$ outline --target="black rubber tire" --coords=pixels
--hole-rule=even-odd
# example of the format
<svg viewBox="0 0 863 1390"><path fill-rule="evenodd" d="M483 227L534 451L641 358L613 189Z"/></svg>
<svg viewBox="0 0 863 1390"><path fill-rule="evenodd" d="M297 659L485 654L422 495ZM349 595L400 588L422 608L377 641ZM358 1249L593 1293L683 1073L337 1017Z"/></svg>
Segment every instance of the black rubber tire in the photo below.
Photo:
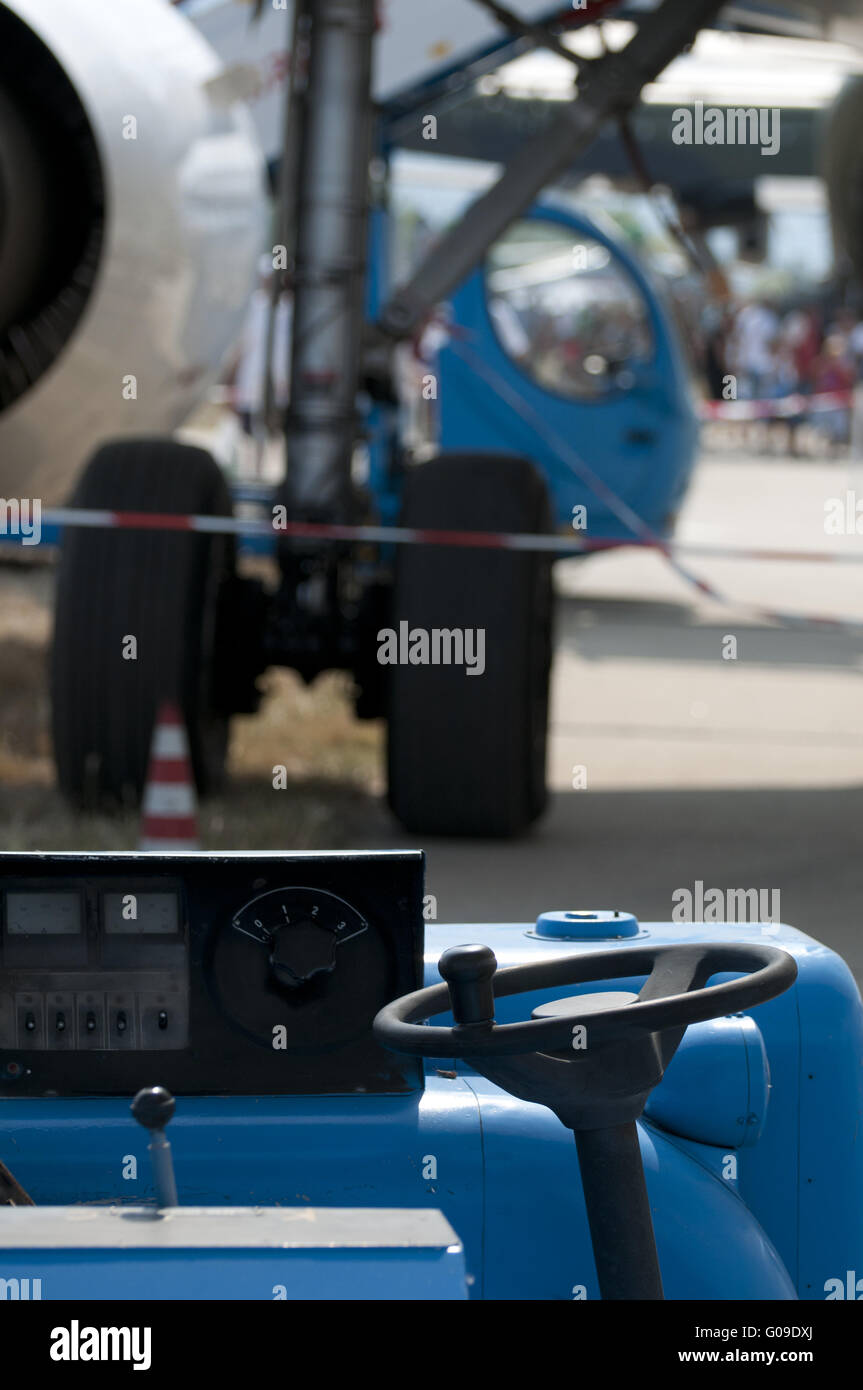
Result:
<svg viewBox="0 0 863 1390"><path fill-rule="evenodd" d="M212 675L214 638L220 590L234 568L233 538L178 532L69 528L64 537L58 574L52 665L52 716L55 759L61 791L77 806L137 806L143 790L156 711L161 700L174 699L184 714L197 786L201 794L215 789L223 779L229 719L213 707ZM86 467L70 505L75 507L162 513L230 515L232 501L222 473L208 452L165 438L112 441L99 448ZM121 647L127 634L137 638L137 660L124 659Z"/></svg>
<svg viewBox="0 0 863 1390"><path fill-rule="evenodd" d="M408 831L424 834L488 837L509 836L523 831L544 810L549 679L552 650L551 562L544 554L484 549L402 546L397 556L391 626L406 618L412 628L485 628L485 672L471 677L464 667L392 665L388 701L388 775L390 808ZM465 453L444 455L407 471L401 525L487 531L549 532L552 525L547 488L532 462L516 456Z"/></svg>

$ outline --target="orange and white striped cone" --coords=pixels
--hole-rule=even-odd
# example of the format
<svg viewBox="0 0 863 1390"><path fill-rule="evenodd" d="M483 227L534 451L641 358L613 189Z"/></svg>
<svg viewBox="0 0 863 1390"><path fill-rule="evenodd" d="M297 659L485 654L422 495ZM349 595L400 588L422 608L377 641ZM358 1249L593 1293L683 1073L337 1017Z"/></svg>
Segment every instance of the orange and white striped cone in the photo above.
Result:
<svg viewBox="0 0 863 1390"><path fill-rule="evenodd" d="M198 850L198 839L196 794L186 731L180 711L174 702L166 701L160 704L154 729L142 806L139 851Z"/></svg>

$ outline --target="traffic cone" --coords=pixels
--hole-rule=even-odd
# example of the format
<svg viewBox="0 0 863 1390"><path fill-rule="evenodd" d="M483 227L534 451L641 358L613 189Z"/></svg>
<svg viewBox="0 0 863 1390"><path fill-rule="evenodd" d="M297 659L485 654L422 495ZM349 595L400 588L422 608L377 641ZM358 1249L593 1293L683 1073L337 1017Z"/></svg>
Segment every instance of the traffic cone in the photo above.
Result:
<svg viewBox="0 0 863 1390"><path fill-rule="evenodd" d="M196 795L187 736L181 713L173 701L164 701L159 706L154 729L142 806L139 851L198 850L198 839Z"/></svg>

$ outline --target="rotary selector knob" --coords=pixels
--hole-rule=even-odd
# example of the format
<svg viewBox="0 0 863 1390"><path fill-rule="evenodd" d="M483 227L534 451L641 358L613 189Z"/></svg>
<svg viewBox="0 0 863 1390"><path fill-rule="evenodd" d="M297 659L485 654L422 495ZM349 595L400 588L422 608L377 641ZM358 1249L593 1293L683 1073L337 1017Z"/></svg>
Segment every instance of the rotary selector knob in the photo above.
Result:
<svg viewBox="0 0 863 1390"><path fill-rule="evenodd" d="M368 923L358 911L345 901L323 890L304 888L288 888L269 891L250 901L233 916L232 930L266 948L270 974L283 986L296 990L316 977L332 973L336 967L339 950L345 943L368 932Z"/></svg>
<svg viewBox="0 0 863 1390"><path fill-rule="evenodd" d="M334 929L317 923L309 919L300 919L277 929L272 938L272 947L269 958L272 971L281 984L294 988L301 986L316 976L330 973L335 969L338 934Z"/></svg>

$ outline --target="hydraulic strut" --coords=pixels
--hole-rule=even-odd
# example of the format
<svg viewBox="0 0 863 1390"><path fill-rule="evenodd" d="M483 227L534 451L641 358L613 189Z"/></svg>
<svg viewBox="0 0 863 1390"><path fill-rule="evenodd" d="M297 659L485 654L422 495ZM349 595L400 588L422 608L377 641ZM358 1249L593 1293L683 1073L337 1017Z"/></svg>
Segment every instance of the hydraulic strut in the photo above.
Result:
<svg viewBox="0 0 863 1390"><path fill-rule="evenodd" d="M356 431L356 398L359 379L366 258L369 165L372 105L371 80L375 0L318 0L308 10L308 74L300 109L301 126L296 191L296 242L290 402L286 419L287 473L282 500L291 519L347 520L351 454Z"/></svg>

